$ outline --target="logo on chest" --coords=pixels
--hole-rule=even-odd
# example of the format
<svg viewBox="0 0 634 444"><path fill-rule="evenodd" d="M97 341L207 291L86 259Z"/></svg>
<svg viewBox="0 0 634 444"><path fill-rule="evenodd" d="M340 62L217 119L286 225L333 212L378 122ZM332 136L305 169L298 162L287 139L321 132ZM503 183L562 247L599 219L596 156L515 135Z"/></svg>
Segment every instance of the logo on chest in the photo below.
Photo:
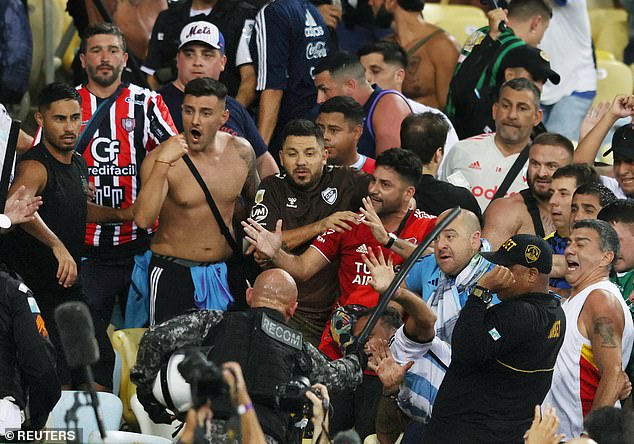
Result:
<svg viewBox="0 0 634 444"><path fill-rule="evenodd" d="M328 187L321 192L321 195L325 202L329 204L329 205L333 205L337 199L338 195L337 189L336 188Z"/></svg>
<svg viewBox="0 0 634 444"><path fill-rule="evenodd" d="M297 198L295 197L288 197L288 202L286 203L286 207L289 208L294 208L294 209L298 208L297 205Z"/></svg>

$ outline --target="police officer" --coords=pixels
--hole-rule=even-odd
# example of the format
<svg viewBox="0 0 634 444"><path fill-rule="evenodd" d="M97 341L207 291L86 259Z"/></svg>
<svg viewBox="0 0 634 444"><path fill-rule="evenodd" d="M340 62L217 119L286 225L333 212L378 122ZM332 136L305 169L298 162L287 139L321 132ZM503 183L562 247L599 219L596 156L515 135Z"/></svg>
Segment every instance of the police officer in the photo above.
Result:
<svg viewBox="0 0 634 444"><path fill-rule="evenodd" d="M468 298L453 331L452 344L452 360L435 400L433 412L424 440L425 444L480 443L523 443L523 432L528 429L533 418L535 405L541 403L551 384L554 366L565 333L565 316L558 299L548 291L548 276L552 267L552 250L543 239L533 235L520 234L510 237L496 252L480 253L488 260L498 265L482 277ZM497 293L501 303L487 309L493 293Z"/></svg>
<svg viewBox="0 0 634 444"><path fill-rule="evenodd" d="M48 338L48 334L33 295L25 284L2 269L0 278L0 408L4 413L0 417L0 434L3 434L5 428L22 428L20 410L24 410L29 399L30 428L38 430L43 427L48 416L60 396L60 384L55 371L55 351ZM41 197L30 197L23 186L7 198L4 214L0 214L0 228L7 229L12 226L33 220L36 211L41 205L42 201ZM0 104L0 112L4 108Z"/></svg>
<svg viewBox="0 0 634 444"><path fill-rule="evenodd" d="M209 358L218 365L228 361L235 361L241 364L253 406L243 406L242 412L254 407L269 442L286 442L286 431L289 412L280 411L275 404L276 387L303 375L313 383L323 383L330 390L338 390L359 385L362 376L360 362L363 358L354 354L330 363L315 347L302 340L302 334L287 326L287 322L293 315L297 307L297 288L291 276L283 270L272 269L264 272L255 280L254 287L247 290L246 298L250 308L244 312L202 311L176 317L148 331L141 340L136 365L131 372L131 378L137 385L137 394L146 411L155 422L169 422L170 418L151 392L158 372L167 370L163 365L172 353L185 347L198 346L212 346ZM214 402L214 422L212 442L225 442L224 424L230 415L230 409L225 409L222 402ZM164 399L167 390L162 390Z"/></svg>

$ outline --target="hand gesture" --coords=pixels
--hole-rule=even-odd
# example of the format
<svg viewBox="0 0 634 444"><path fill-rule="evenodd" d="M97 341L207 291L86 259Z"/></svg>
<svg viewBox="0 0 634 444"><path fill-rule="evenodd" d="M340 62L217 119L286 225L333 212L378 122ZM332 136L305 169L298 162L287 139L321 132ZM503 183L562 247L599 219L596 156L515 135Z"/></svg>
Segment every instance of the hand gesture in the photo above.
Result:
<svg viewBox="0 0 634 444"><path fill-rule="evenodd" d="M242 403L245 395L248 396L244 379L240 364L236 362L230 361L222 364L222 371L223 377L228 386L232 402L236 406Z"/></svg>
<svg viewBox="0 0 634 444"><path fill-rule="evenodd" d="M374 290L380 293L384 293L387 289L392 281L395 275L393 267L393 259L391 254L386 262L382 251L379 247L378 253L378 257L375 255L371 247L368 247L368 255L362 255L362 259L370 271L372 278L370 284Z"/></svg>
<svg viewBox="0 0 634 444"><path fill-rule="evenodd" d="M628 117L634 114L634 96L630 95L617 95L614 99L609 110L610 113L615 120L619 118Z"/></svg>
<svg viewBox="0 0 634 444"><path fill-rule="evenodd" d="M5 204L4 213L11 221L13 225L19 224L31 221L35 218L35 213L42 204L42 200L41 196L36 196L32 197L27 195L26 188L25 186L21 186L10 196L9 196Z"/></svg>
<svg viewBox="0 0 634 444"><path fill-rule="evenodd" d="M500 23L508 23L508 16L507 18L508 11L501 8L491 9L487 14L489 25L489 35L493 40L497 40L498 36L501 34L499 29Z"/></svg>
<svg viewBox="0 0 634 444"><path fill-rule="evenodd" d="M332 229L337 232L342 232L351 230L353 226L359 223L357 214L350 211L340 211L334 213L320 221L319 228L320 233L322 233Z"/></svg>
<svg viewBox="0 0 634 444"><path fill-rule="evenodd" d="M246 236L245 237L247 241L254 245L257 251L266 256L273 259L277 255L281 248L282 244L282 220L277 220L275 232L270 232L261 226L259 223L249 217L246 222L244 220L242 223Z"/></svg>
<svg viewBox="0 0 634 444"><path fill-rule="evenodd" d="M389 241L388 233L374 208L371 200L368 196L362 199L363 205L360 209L361 213L366 217L360 221L371 228L372 233L377 241L383 245Z"/></svg>
<svg viewBox="0 0 634 444"><path fill-rule="evenodd" d="M411 361L404 365L400 365L395 361L391 352L385 339L379 339L372 338L368 343L370 352L368 368L376 372L384 387L384 393L393 393L397 391L407 372L413 365L415 361Z"/></svg>
<svg viewBox="0 0 634 444"><path fill-rule="evenodd" d="M172 164L184 156L188 151L188 146L183 135L179 134L171 137L159 145L157 149L157 155L156 162Z"/></svg>
<svg viewBox="0 0 634 444"><path fill-rule="evenodd" d="M77 266L74 260L64 245L60 242L51 249L58 262L58 269L56 275L59 284L66 288L71 287L75 282L77 275Z"/></svg>
<svg viewBox="0 0 634 444"><path fill-rule="evenodd" d="M580 128L579 140L582 140L597 124L605 115L609 111L612 106L609 102L600 102L595 106L591 107L588 111L583 121Z"/></svg>
<svg viewBox="0 0 634 444"><path fill-rule="evenodd" d="M524 440L525 444L558 444L564 439L565 435L563 434L555 435L558 429L559 423L554 407L545 406L543 415L541 414L539 404L535 408L534 419L530 428L524 435Z"/></svg>
<svg viewBox="0 0 634 444"><path fill-rule="evenodd" d="M632 391L632 384L627 374L623 371L621 371L619 378L616 382L621 384L621 386L618 397L619 400L624 400L631 395Z"/></svg>
<svg viewBox="0 0 634 444"><path fill-rule="evenodd" d="M497 265L488 272L478 281L477 285L496 293L501 290L511 287L516 282L511 271L506 267Z"/></svg>
<svg viewBox="0 0 634 444"><path fill-rule="evenodd" d="M334 5L330 4L322 4L317 7L324 21L329 28L336 28L338 24L342 17L342 9Z"/></svg>
<svg viewBox="0 0 634 444"><path fill-rule="evenodd" d="M306 397L312 402L312 422L320 425L323 423L325 415L327 414L329 402L330 402L327 388L321 384L314 384L311 389L312 390L306 392Z"/></svg>

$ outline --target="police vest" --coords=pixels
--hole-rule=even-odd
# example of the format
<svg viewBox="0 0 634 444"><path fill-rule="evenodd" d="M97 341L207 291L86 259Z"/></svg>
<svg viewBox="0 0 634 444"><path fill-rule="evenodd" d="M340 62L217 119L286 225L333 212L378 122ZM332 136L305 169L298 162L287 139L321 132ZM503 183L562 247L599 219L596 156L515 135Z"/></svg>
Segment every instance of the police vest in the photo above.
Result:
<svg viewBox="0 0 634 444"><path fill-rule="evenodd" d="M258 308L240 312L227 312L224 318L207 337L204 346L213 346L208 358L219 366L228 361L236 361L241 365L248 391L264 432L281 442L285 442L285 434L288 418L288 412L279 412L276 407L276 386L290 381L295 375L308 373L302 368L303 341L302 334L287 326L282 316L278 311L267 308ZM232 411L227 399L213 399L214 418L225 419L231 416Z"/></svg>

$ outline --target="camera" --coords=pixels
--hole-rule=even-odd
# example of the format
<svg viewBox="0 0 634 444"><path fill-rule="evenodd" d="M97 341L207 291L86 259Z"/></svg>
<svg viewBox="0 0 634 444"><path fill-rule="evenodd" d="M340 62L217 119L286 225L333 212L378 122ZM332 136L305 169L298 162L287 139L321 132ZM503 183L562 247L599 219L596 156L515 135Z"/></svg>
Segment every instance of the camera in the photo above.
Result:
<svg viewBox="0 0 634 444"><path fill-rule="evenodd" d="M312 405L306 396L306 392L310 391L316 395L319 399L324 400L320 392L312 389L309 379L303 376L300 376L284 384L276 386L276 401L280 410L285 411L299 415L310 417L312 413Z"/></svg>
<svg viewBox="0 0 634 444"><path fill-rule="evenodd" d="M196 410L203 405L209 400L228 394L228 387L223 377L222 371L199 350L192 350L187 352L186 356L177 366L178 370L182 376L191 386L191 397L193 406Z"/></svg>

